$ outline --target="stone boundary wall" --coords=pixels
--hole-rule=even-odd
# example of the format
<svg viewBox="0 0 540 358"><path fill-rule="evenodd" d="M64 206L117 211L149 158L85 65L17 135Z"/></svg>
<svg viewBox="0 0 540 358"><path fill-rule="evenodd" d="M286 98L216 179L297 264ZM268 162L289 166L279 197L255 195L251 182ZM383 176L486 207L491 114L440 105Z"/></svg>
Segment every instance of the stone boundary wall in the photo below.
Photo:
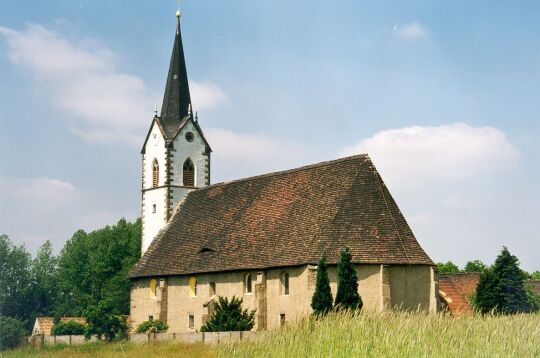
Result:
<svg viewBox="0 0 540 358"><path fill-rule="evenodd" d="M225 332L203 332L181 333L170 333L166 332L158 333L144 333L140 334L134 333L129 334L129 340L135 342L142 342L140 343L158 341L177 341L185 343L203 343L207 344L232 343L243 341L254 341L266 332L254 331L227 331Z"/></svg>
<svg viewBox="0 0 540 358"><path fill-rule="evenodd" d="M61 335L57 336L39 335L28 336L24 341L26 343L30 346L36 348L40 348L44 346L49 346L59 344L74 345L78 345L86 342L84 335ZM94 336L89 339L88 342L96 341L98 339Z"/></svg>
<svg viewBox="0 0 540 358"><path fill-rule="evenodd" d="M141 333L143 334L129 333L128 338L131 342L142 343L161 341L176 341L189 344L196 343L212 344L225 343L233 343L243 341L254 341L266 332L250 331L228 331L226 332L204 332L182 333L170 333L166 332L158 333ZM35 335L34 336L26 337L21 340L21 346L28 345L34 348L39 348L58 344L73 345L77 345L85 343L84 335L67 335L59 336ZM97 337L92 337L89 341L96 341Z"/></svg>

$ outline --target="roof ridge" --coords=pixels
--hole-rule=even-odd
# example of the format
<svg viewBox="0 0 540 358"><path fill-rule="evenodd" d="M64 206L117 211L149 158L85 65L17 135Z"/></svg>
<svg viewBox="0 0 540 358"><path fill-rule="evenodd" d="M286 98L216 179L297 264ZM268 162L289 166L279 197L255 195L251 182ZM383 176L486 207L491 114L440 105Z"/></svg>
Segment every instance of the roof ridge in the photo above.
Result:
<svg viewBox="0 0 540 358"><path fill-rule="evenodd" d="M229 184L247 181L279 175L292 173L303 170L307 170L320 167L331 165L338 163L356 159L366 159L370 160L369 155L365 153L326 161L306 165L294 168L272 172L239 179L235 179L228 181L221 182L213 184L207 186L202 188L198 188L196 191L201 191L212 188Z"/></svg>
<svg viewBox="0 0 540 358"><path fill-rule="evenodd" d="M384 190L383 186L385 185L383 181L375 167L373 166L375 170L375 176L377 180L379 189L381 193L385 206L389 214L392 221L392 224L399 240L401 246L408 262L410 263L411 261L408 253L406 248L404 244L399 230L396 224L396 221L388 204Z"/></svg>

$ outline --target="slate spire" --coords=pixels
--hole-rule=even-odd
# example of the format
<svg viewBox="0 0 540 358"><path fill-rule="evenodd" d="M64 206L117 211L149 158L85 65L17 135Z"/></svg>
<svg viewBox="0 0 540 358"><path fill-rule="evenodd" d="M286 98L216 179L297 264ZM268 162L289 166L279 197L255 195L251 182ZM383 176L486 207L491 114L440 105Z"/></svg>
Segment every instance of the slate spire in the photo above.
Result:
<svg viewBox="0 0 540 358"><path fill-rule="evenodd" d="M168 75L166 85L160 117L162 125L168 137L172 136L183 118L189 115L189 109L191 106L191 101L186 67L182 41L180 23L180 18L181 14L178 10L176 14L177 20L177 24L175 37Z"/></svg>

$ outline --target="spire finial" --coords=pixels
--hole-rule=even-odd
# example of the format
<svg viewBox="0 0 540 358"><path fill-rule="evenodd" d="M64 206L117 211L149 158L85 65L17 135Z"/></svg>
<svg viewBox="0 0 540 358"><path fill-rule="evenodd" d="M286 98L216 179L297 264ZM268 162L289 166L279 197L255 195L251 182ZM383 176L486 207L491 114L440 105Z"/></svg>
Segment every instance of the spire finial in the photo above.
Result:
<svg viewBox="0 0 540 358"><path fill-rule="evenodd" d="M177 28L176 33L178 34L180 30L180 19L181 15L182 15L180 10L179 7L180 0L177 0L177 9L176 13L177 23Z"/></svg>
<svg viewBox="0 0 540 358"><path fill-rule="evenodd" d="M155 106L154 112L157 117L158 110L157 105L157 104Z"/></svg>
<svg viewBox="0 0 540 358"><path fill-rule="evenodd" d="M195 122L198 122L198 114L196 110L195 115Z"/></svg>

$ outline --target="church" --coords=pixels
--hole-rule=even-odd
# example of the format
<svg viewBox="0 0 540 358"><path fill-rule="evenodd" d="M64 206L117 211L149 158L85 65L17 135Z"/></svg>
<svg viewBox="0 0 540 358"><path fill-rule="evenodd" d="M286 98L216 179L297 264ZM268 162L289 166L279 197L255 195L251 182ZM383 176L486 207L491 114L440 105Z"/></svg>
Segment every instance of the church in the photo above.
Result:
<svg viewBox="0 0 540 358"><path fill-rule="evenodd" d="M153 118L142 149L142 257L131 273L131 320L133 329L146 320L158 319L167 323L171 332L196 332L212 313L214 300L219 296L242 297L244 308L256 309L255 330L272 329L310 314L310 304L315 287L317 263L323 255L327 259L332 292L335 298L337 279L336 266L341 250L349 247L358 275L359 292L364 303L364 309L380 311L390 309L418 310L432 313L437 311L438 295L437 273L433 262L421 247L368 155L359 155L222 183L211 184L211 148L192 108L180 26L180 12L177 12L176 32L161 112Z"/></svg>

